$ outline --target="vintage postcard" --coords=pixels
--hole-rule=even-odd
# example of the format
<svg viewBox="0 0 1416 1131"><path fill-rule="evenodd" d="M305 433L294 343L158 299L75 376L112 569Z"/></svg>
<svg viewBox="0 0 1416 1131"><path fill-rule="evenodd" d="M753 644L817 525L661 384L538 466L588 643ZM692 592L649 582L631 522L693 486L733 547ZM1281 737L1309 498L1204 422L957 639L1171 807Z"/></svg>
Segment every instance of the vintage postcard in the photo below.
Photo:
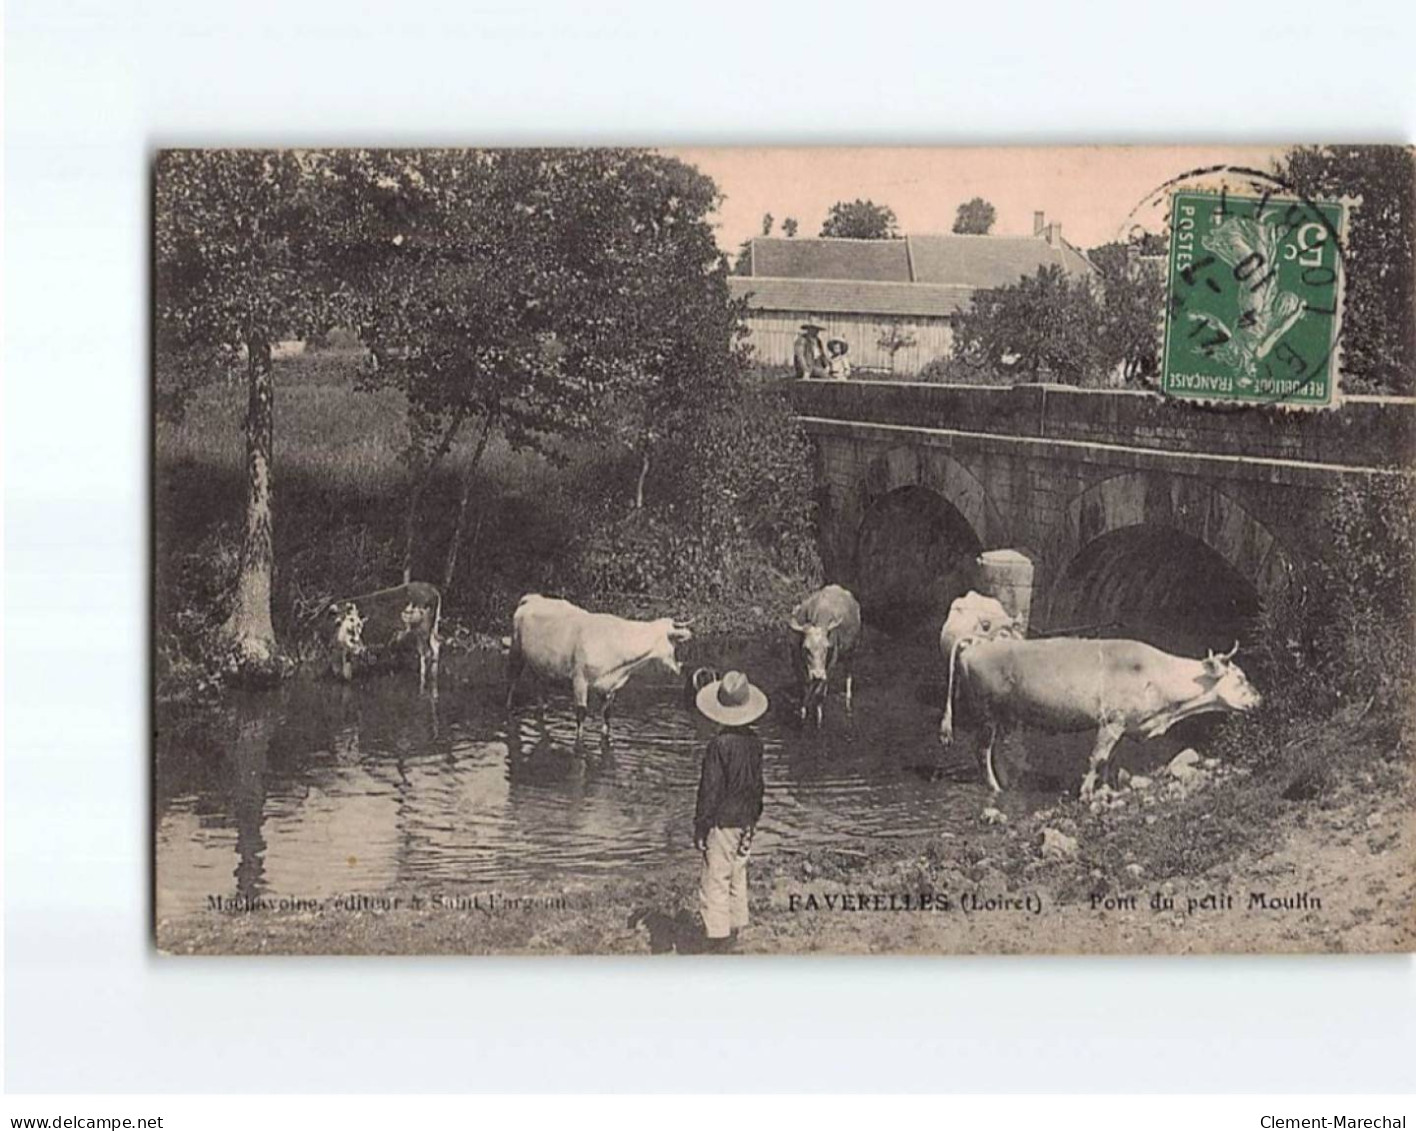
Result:
<svg viewBox="0 0 1416 1131"><path fill-rule="evenodd" d="M163 954L617 954L1374 952L1416 949L1412 691L1416 651L1416 156L1404 146L878 149L162 150L153 174L154 932Z"/></svg>

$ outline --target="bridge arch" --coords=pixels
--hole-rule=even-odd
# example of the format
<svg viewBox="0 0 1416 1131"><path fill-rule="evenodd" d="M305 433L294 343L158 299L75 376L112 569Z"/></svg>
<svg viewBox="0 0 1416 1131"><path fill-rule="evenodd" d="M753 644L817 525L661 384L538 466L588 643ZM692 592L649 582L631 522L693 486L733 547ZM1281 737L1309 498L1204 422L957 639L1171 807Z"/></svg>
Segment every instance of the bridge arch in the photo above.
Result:
<svg viewBox="0 0 1416 1131"><path fill-rule="evenodd" d="M977 475L942 449L898 444L869 461L860 493L867 513L882 496L906 487L921 487L933 492L960 514L986 549L1007 544L1007 529L1002 515Z"/></svg>
<svg viewBox="0 0 1416 1131"><path fill-rule="evenodd" d="M1249 637L1260 601L1286 587L1291 571L1289 553L1272 532L1228 496L1198 479L1130 472L1098 482L1068 503L1047 556L1049 583L1042 626L1051 631L1082 625L1128 632L1177 651L1196 651L1201 640L1217 646L1219 636Z"/></svg>
<svg viewBox="0 0 1416 1131"><path fill-rule="evenodd" d="M925 448L895 447L878 454L866 464L858 492L861 502L855 526L852 556L855 590L867 618L891 631L934 633L950 602L972 585L975 558L1004 529L1001 517L976 476L945 453Z"/></svg>

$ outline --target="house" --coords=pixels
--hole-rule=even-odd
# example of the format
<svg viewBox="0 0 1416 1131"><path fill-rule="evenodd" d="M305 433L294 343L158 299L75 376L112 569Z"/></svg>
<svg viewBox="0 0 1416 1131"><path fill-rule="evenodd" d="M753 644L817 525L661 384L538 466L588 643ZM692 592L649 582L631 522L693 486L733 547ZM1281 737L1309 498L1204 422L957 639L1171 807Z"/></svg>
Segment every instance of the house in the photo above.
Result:
<svg viewBox="0 0 1416 1131"><path fill-rule="evenodd" d="M762 364L791 366L794 342L804 321L824 326L823 340L837 337L849 343L852 367L903 376L916 374L929 362L950 353L954 317L969 304L975 290L1011 285L1051 264L1074 276L1092 276L1096 270L1083 254L1062 239L1060 223L1044 223L1042 212L1036 212L1033 236L915 235L893 240L755 238L750 242L746 274L729 277L731 296L747 299L749 340ZM882 341L905 342L892 355Z"/></svg>

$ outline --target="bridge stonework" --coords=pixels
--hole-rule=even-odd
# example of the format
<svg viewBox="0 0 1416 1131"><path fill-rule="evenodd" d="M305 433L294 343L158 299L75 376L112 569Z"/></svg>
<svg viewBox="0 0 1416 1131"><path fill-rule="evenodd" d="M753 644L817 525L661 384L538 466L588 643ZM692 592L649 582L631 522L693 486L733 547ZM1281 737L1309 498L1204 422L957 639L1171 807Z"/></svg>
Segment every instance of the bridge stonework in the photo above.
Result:
<svg viewBox="0 0 1416 1131"><path fill-rule="evenodd" d="M1035 561L1034 620L1042 630L1051 625L1059 580L1083 551L1103 536L1133 528L1178 532L1211 548L1262 598L1287 586L1294 563L1326 552L1322 499L1345 481L1363 485L1378 477L1409 474L1416 451L1416 401L1408 398L1351 398L1333 412L1301 413L1272 408L1212 412L1140 392L1084 390L1058 386L977 387L849 381L795 383L791 390L798 416L816 446L821 551L829 578L849 584L858 575L857 544L866 515L888 493L907 486L926 488L951 505L971 527L983 549L1012 547Z"/></svg>

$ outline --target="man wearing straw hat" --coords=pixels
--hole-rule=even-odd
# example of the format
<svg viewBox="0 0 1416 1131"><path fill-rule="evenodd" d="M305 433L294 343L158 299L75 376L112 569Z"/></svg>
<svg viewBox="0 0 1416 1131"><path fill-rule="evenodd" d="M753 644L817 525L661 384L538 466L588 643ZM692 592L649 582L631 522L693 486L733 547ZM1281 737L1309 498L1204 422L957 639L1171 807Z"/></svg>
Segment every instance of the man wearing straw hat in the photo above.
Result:
<svg viewBox="0 0 1416 1131"><path fill-rule="evenodd" d="M824 328L818 324L809 322L801 325L801 331L794 344L794 368L796 376L800 379L816 379L828 377L828 361L825 349L819 336Z"/></svg>
<svg viewBox="0 0 1416 1131"><path fill-rule="evenodd" d="M768 709L767 696L738 671L729 671L720 679L708 684L697 693L696 704L701 713L722 727L709 742L703 762L697 797L694 830L694 845L702 854L699 903L710 953L730 950L739 929L748 924L747 865L752 838L763 808L762 742L750 726Z"/></svg>

